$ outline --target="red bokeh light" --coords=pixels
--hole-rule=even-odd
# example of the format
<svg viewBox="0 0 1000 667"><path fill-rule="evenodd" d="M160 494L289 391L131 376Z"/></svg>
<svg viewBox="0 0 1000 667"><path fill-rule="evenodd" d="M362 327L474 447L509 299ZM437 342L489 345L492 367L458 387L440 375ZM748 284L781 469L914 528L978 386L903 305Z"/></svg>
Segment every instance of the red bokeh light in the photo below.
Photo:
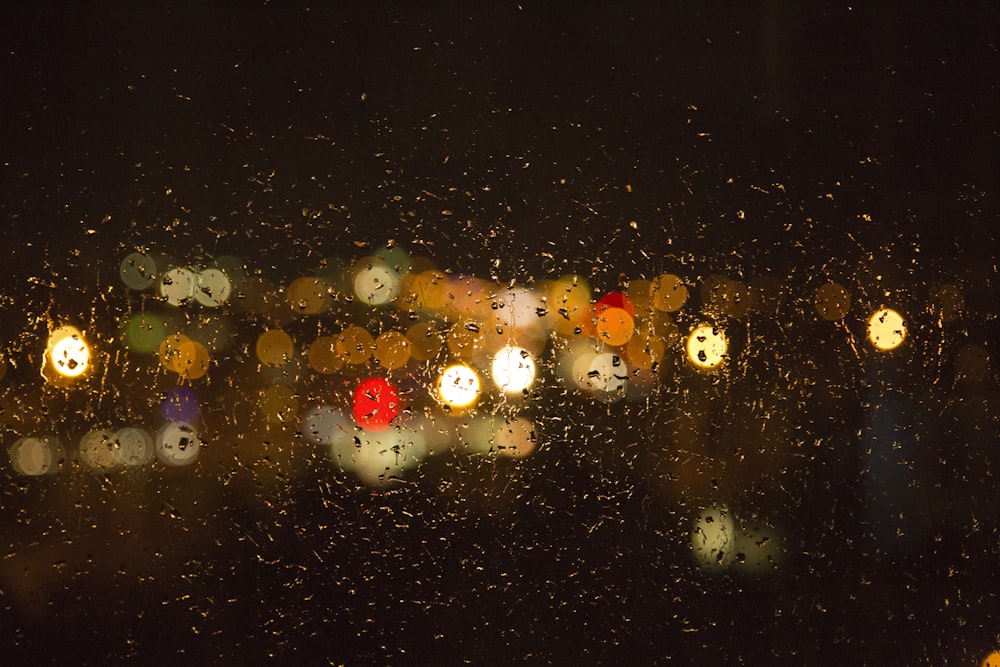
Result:
<svg viewBox="0 0 1000 667"><path fill-rule="evenodd" d="M356 420L363 428L373 431L383 430L389 427L390 422L400 413L400 406L398 390L394 385L382 378L370 378L361 382L355 390L353 413Z"/></svg>

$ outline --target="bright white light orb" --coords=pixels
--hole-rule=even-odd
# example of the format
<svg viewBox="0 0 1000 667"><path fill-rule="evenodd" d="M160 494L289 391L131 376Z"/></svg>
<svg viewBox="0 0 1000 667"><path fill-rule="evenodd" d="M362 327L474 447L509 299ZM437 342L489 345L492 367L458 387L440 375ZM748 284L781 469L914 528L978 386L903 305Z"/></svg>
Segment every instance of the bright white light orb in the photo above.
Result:
<svg viewBox="0 0 1000 667"><path fill-rule="evenodd" d="M437 387L438 394L442 402L453 408L466 408L475 404L480 395L480 380L478 374L469 366L462 364L455 364L446 368L440 376Z"/></svg>
<svg viewBox="0 0 1000 667"><path fill-rule="evenodd" d="M686 350L689 360L694 367L703 370L711 370L720 367L725 361L728 351L728 342L722 330L712 326L702 325L694 328L687 339Z"/></svg>
<svg viewBox="0 0 1000 667"><path fill-rule="evenodd" d="M90 363L90 351L80 331L73 327L63 326L54 330L50 336L47 355L47 359L52 368L60 375L67 378L75 378L81 376L88 370Z"/></svg>
<svg viewBox="0 0 1000 667"><path fill-rule="evenodd" d="M492 365L492 373L495 384L506 393L521 393L531 385L536 376L536 365L530 353L524 348L512 346L502 348L496 353Z"/></svg>
<svg viewBox="0 0 1000 667"><path fill-rule="evenodd" d="M354 290L359 299L372 306L384 305L394 300L400 292L401 282L399 275L392 267L379 261L374 261L357 271L354 280Z"/></svg>
<svg viewBox="0 0 1000 667"><path fill-rule="evenodd" d="M868 337L875 348L881 351L888 351L897 348L904 342L906 335L906 327L902 316L896 311L885 307L875 312L870 318L868 324Z"/></svg>

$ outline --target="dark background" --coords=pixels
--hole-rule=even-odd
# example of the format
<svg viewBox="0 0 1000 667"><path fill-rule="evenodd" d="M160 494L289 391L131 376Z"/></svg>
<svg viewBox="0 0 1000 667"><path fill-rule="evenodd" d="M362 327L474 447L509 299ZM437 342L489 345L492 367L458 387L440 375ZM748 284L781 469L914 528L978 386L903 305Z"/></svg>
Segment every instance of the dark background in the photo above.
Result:
<svg viewBox="0 0 1000 667"><path fill-rule="evenodd" d="M554 385L530 406L545 435L540 452L525 461L435 458L398 489L367 489L288 433L271 433L233 407L248 377L213 384L217 400L206 410L206 454L194 470L151 470L137 477L98 477L72 467L51 480L0 477L0 653L31 663L259 663L270 655L304 664L471 663L882 664L976 664L1000 642L996 457L999 397L995 368L978 384L956 378L955 355L968 343L995 350L1000 11L988 4L610 3L397 3L363 9L347 4L158 3L4 3L0 12L0 239L9 252L0 272L1 329L12 364L2 382L4 445L40 428L77 438L94 421L143 417L146 386L126 374L84 398L44 388L37 376L38 337L48 318L76 317L111 338L121 315L139 308L117 281L117 265L126 253L151 245L198 263L231 252L278 283L316 270L331 256L350 261L390 239L452 271L521 284L578 272L601 293L669 270L699 285L710 273L773 281L780 304L735 326L741 362L715 383L677 370L647 400L604 405ZM706 572L691 561L688 535L700 508L715 503L783 524L782 560L767 574ZM863 342L865 317L889 298L905 305L912 337L906 350L885 359ZM842 328L819 321L811 303L815 288L831 279L848 286L858 307ZM960 284L967 306L957 324L940 324L929 305L934 287Z"/></svg>

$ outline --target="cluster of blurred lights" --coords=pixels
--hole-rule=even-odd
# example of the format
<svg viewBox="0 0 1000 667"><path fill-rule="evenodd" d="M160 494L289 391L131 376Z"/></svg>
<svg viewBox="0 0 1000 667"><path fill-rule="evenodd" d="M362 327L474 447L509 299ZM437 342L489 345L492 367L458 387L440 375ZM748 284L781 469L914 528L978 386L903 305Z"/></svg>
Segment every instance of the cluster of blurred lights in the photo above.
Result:
<svg viewBox="0 0 1000 667"><path fill-rule="evenodd" d="M701 284L701 315L684 335L675 316L690 300L689 284L673 273L627 283L625 289L595 297L587 280L573 274L527 286L500 286L474 277L441 272L427 259L410 257L400 246L390 246L348 264L328 261L316 274L297 277L283 288L248 270L236 256L222 256L197 266L151 252L132 252L120 262L120 281L143 299L143 307L123 320L119 337L131 354L151 356L183 386L209 377L213 364L223 361L244 327L237 318L241 313L266 323L251 348L266 386L260 390L258 408L270 424L298 423L306 439L330 446L333 458L355 471L386 464L377 477L404 460L406 469L443 444L425 434L447 430L420 423L413 408L438 406L446 417L461 417L463 427L473 423L484 399L505 405L504 427L467 427L468 435L486 443L473 449L522 457L539 444L533 422L516 414L537 385L557 381L603 401L643 395L652 388L669 351L677 350L694 373L724 373L733 352L725 329L730 320L744 316L761 299L746 285L714 275ZM99 472L150 460L153 454L168 465L185 465L196 460L200 439L192 424L199 419L194 388L179 386L163 404L164 427L137 454L123 445L121 435L97 430L85 435L76 451L80 461ZM50 385L67 389L93 375L94 360L105 360L108 350L94 352L80 329L65 324L50 330L41 373ZM24 475L48 474L64 456L54 437L23 438L10 450L13 467ZM867 319L867 335L874 350L889 353L908 339L905 318L896 310L881 306ZM311 376L313 381L339 374L352 386L350 405L301 406L296 384ZM813 305L822 320L843 321L851 310L850 292L831 281L817 288ZM932 295L942 321L956 319L964 306L960 289L945 284ZM539 357L552 344L554 378L539 377ZM373 319L407 324L374 333L358 322ZM381 318L378 311L391 306L395 311ZM455 430L450 437L461 442L464 436ZM344 450L343 433L354 449ZM310 328L320 335L302 338ZM333 323L340 331L323 333ZM495 389L483 385L487 376Z"/></svg>

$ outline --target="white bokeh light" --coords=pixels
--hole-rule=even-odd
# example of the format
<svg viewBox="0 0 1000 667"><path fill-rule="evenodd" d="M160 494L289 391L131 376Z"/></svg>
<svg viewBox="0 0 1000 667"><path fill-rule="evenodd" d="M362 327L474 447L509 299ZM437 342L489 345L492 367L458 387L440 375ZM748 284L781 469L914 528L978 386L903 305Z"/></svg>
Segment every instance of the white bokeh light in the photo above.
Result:
<svg viewBox="0 0 1000 667"><path fill-rule="evenodd" d="M495 385L506 393L520 393L530 387L536 377L537 369L534 360L529 352L524 348L512 346L502 348L496 353L492 365L492 374Z"/></svg>
<svg viewBox="0 0 1000 667"><path fill-rule="evenodd" d="M397 272L390 266L380 261L373 261L356 272L353 285L355 293L362 302L375 306L387 304L392 301L398 296L401 286L401 281Z"/></svg>
<svg viewBox="0 0 1000 667"><path fill-rule="evenodd" d="M437 387L439 396L442 402L453 408L465 408L474 405L480 396L480 380L478 374L469 366L462 364L454 364L445 369L440 376Z"/></svg>
<svg viewBox="0 0 1000 667"><path fill-rule="evenodd" d="M169 466L184 466L194 463L199 454L201 443L198 433L190 424L184 423L170 422L162 427L156 437L156 456L160 461Z"/></svg>

